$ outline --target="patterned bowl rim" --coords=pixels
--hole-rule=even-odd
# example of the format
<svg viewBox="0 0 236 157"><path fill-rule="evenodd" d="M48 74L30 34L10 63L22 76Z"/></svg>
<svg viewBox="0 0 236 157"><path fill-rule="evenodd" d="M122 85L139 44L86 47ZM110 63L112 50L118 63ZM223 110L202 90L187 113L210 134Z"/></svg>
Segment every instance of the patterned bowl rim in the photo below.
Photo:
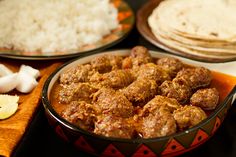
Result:
<svg viewBox="0 0 236 157"><path fill-rule="evenodd" d="M205 125L219 114L220 111L225 108L228 103L234 103L232 102L228 102L231 101L236 92L236 84L234 87L231 91L225 98L223 102L218 105L214 112L213 112L204 120L195 126L186 130L166 136L162 137L145 139L141 138L135 139L126 139L107 137L88 132L68 122L59 115L53 108L50 103L48 95L50 84L55 76L56 75L60 76L59 75L60 72L66 67L77 61L84 59L92 58L96 56L108 53L112 53L123 54L123 56L128 54L128 50L117 50L113 51L109 51L102 53L95 54L84 57L80 57L67 62L54 71L48 78L45 83L43 87L42 94L42 100L45 111L49 113L55 120L67 128L76 132L78 132L82 134L103 140L105 140L113 142L136 143L145 143L158 141L167 140L176 137L182 136L191 132L195 131ZM176 57L177 56L164 54L156 51L150 51L150 54L155 57L159 56L172 56ZM182 57L177 57L180 58Z"/></svg>

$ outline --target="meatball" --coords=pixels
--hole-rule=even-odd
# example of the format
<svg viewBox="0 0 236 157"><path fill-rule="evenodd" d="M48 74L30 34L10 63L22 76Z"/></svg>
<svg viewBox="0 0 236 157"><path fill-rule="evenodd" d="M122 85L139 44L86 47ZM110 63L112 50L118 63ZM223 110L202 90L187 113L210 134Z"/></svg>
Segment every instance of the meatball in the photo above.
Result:
<svg viewBox="0 0 236 157"><path fill-rule="evenodd" d="M189 86L193 89L196 89L202 87L206 87L210 85L212 78L211 71L203 67L199 67L197 68L191 68L183 69L177 73L176 79L186 83L190 85Z"/></svg>
<svg viewBox="0 0 236 157"><path fill-rule="evenodd" d="M216 88L209 88L207 89L200 89L192 95L191 99L190 100L191 105L200 107L205 110L211 110L215 109L219 101L219 93Z"/></svg>
<svg viewBox="0 0 236 157"><path fill-rule="evenodd" d="M160 95L166 96L170 98L174 98L179 102L182 104L183 104L189 101L190 96L191 98L192 91L191 93L191 88L187 85L183 83L178 81L178 79L176 82L175 78L173 81L167 81L163 82L159 88Z"/></svg>
<svg viewBox="0 0 236 157"><path fill-rule="evenodd" d="M171 113L165 108L161 107L154 115L152 114L146 117L144 117L142 122L141 125L137 131L141 134L143 138L152 138L166 136L175 133L177 129L175 120Z"/></svg>
<svg viewBox="0 0 236 157"><path fill-rule="evenodd" d="M138 74L138 79L145 79L143 78L151 79L155 80L157 83L159 85L166 80L171 80L171 78L169 74L164 70L162 69L158 66L153 63L149 63L145 64L141 66L139 71Z"/></svg>
<svg viewBox="0 0 236 157"><path fill-rule="evenodd" d="M124 58L122 62L122 69L131 69L133 65L132 66L133 62L132 64L132 59L129 55L129 57Z"/></svg>
<svg viewBox="0 0 236 157"><path fill-rule="evenodd" d="M158 95L157 96L148 102L143 108L142 112L142 116L147 116L151 114L155 114L155 113L159 112L160 108L161 107L165 107L168 111L169 109L169 112L173 113L173 111L181 107L181 106L176 99L166 97Z"/></svg>
<svg viewBox="0 0 236 157"><path fill-rule="evenodd" d="M93 69L97 70L99 73L103 73L110 72L112 70L116 69L120 69L122 65L122 57L113 55L104 55L96 57L95 58L91 60L91 64Z"/></svg>
<svg viewBox="0 0 236 157"><path fill-rule="evenodd" d="M194 126L201 122L203 120L207 118L207 116L205 112L199 107L193 106L185 106L178 109L173 112L174 118L176 121L179 129L182 130L193 127Z"/></svg>
<svg viewBox="0 0 236 157"><path fill-rule="evenodd" d="M96 82L96 83L101 85L102 86L109 87L117 89L119 89L129 85L131 83L132 83L135 78L132 73L131 70L114 70L108 73L102 74L97 73L90 78L91 83L92 82Z"/></svg>
<svg viewBox="0 0 236 157"><path fill-rule="evenodd" d="M121 92L113 90L112 88L102 88L97 92L95 93L93 97L94 101L95 104L102 114L111 114L116 116L125 117L129 117L133 116L134 108L132 104Z"/></svg>
<svg viewBox="0 0 236 157"><path fill-rule="evenodd" d="M62 85L61 84L62 88L59 93L59 101L63 103L68 103L72 101L77 101L81 100L90 101L90 98L91 94L95 93L98 89L92 85L88 83L72 83L69 85Z"/></svg>
<svg viewBox="0 0 236 157"><path fill-rule="evenodd" d="M161 67L167 71L168 71L169 74L172 78L176 76L177 72L179 72L183 67L184 66L182 62L179 60L175 58L169 57L164 57L166 58L162 58L158 60L157 61L157 65L161 66Z"/></svg>
<svg viewBox="0 0 236 157"><path fill-rule="evenodd" d="M68 84L82 82L86 82L90 79L87 79L93 74L94 74L95 71L92 70L92 66L88 64L84 65L77 65L76 67L69 69L60 75L60 83L63 84Z"/></svg>
<svg viewBox="0 0 236 157"><path fill-rule="evenodd" d="M95 126L94 133L100 135L104 136L109 137L119 138L130 139L133 137L134 131L134 127L124 118L117 117L112 115L102 115L104 116L99 116L97 121L95 122Z"/></svg>
<svg viewBox="0 0 236 157"><path fill-rule="evenodd" d="M96 112L97 112L94 106L83 101L77 102L79 101L74 101L70 103L70 104L61 114L62 117L71 123L85 130L87 130L92 131L94 128L94 123L96 119Z"/></svg>
<svg viewBox="0 0 236 157"><path fill-rule="evenodd" d="M155 81L153 80L145 79L139 80L137 80L132 83L127 87L121 90L122 93L126 96L129 101L134 102L145 102L149 100L155 96L157 92L157 87L158 87Z"/></svg>
<svg viewBox="0 0 236 157"><path fill-rule="evenodd" d="M152 58L149 53L147 48L146 48L142 46L138 46L134 47L131 51L130 58L131 56L132 62L132 67L137 67L143 64L145 64L151 62L152 62Z"/></svg>

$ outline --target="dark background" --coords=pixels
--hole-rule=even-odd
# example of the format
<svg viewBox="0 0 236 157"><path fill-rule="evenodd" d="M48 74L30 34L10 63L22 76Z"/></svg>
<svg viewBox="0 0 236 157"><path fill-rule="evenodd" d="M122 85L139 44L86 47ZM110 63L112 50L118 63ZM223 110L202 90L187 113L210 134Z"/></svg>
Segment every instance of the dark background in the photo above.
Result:
<svg viewBox="0 0 236 157"><path fill-rule="evenodd" d="M45 116L43 106L41 104L38 110L22 140L18 146L13 154L14 157L69 157L87 157L92 155L74 149L72 146L65 143L57 136L49 125ZM204 144L198 148L190 152L184 154L182 157L189 157L187 156L196 157L203 157L207 156L222 157L220 156L229 157L236 157L236 100L226 118L224 122L214 136L208 141ZM155 50L159 50L159 49L147 42L138 32L136 28L134 28L127 38L115 46L109 49L133 48L131 47L138 45L143 45L151 49ZM136 13L139 8L147 1L145 0L126 0L130 5L134 11Z"/></svg>

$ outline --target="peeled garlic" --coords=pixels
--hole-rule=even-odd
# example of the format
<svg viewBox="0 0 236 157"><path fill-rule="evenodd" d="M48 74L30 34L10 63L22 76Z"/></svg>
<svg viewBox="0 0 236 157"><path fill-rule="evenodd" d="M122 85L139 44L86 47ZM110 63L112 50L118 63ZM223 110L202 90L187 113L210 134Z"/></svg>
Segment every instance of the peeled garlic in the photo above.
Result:
<svg viewBox="0 0 236 157"><path fill-rule="evenodd" d="M2 64L0 64L0 93L5 93L9 92L15 88L19 91L23 93L27 93L37 86L38 82L36 80L40 75L40 74L39 70L35 69L30 66L25 65L21 65L20 69L18 73L14 73L4 65Z"/></svg>
<svg viewBox="0 0 236 157"><path fill-rule="evenodd" d="M38 83L34 77L31 77L33 76L23 71L20 71L18 74L18 85L16 87L17 90L23 93L27 93L29 92L36 87Z"/></svg>
<svg viewBox="0 0 236 157"><path fill-rule="evenodd" d="M16 87L18 83L18 77L17 75L19 74L15 73L14 74L10 74L2 77L0 77L0 93L5 93L9 92L15 88L16 88Z"/></svg>
<svg viewBox="0 0 236 157"><path fill-rule="evenodd" d="M8 68L4 65L2 64L0 64L0 77L12 74L13 72Z"/></svg>
<svg viewBox="0 0 236 157"><path fill-rule="evenodd" d="M24 72L28 73L29 74L36 79L40 76L40 71L31 67L32 66L22 65L21 65L19 73L23 71Z"/></svg>
<svg viewBox="0 0 236 157"><path fill-rule="evenodd" d="M5 119L9 117L15 113L17 111L19 98L18 96L2 95L0 95L0 119Z"/></svg>

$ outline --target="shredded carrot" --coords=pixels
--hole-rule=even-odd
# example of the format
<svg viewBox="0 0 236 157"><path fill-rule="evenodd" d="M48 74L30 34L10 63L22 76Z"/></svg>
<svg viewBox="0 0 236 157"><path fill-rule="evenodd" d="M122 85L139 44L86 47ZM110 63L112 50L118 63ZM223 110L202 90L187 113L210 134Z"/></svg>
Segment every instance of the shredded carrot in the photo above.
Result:
<svg viewBox="0 0 236 157"><path fill-rule="evenodd" d="M118 13L118 21L122 21L133 14L132 13L131 11L125 11L127 12L122 12Z"/></svg>
<svg viewBox="0 0 236 157"><path fill-rule="evenodd" d="M112 2L117 9L120 5L121 4L121 0L113 0L113 2Z"/></svg>
<svg viewBox="0 0 236 157"><path fill-rule="evenodd" d="M132 26L129 24L122 24L122 28L123 30L128 29Z"/></svg>

